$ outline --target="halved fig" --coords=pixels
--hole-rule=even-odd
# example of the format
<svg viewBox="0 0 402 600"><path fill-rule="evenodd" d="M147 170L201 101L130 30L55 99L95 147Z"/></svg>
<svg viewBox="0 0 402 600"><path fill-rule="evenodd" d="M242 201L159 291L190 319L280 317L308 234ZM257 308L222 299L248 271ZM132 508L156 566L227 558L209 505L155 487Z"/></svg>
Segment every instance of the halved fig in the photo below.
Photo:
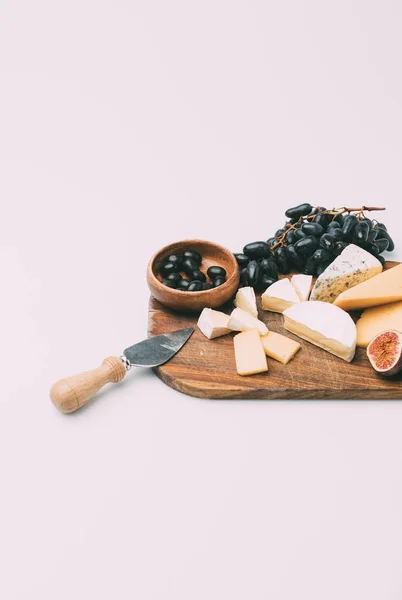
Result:
<svg viewBox="0 0 402 600"><path fill-rule="evenodd" d="M397 375L402 369L402 333L394 330L388 330L377 335L370 343L367 348L367 354L371 364L376 371L381 374L387 376Z"/></svg>

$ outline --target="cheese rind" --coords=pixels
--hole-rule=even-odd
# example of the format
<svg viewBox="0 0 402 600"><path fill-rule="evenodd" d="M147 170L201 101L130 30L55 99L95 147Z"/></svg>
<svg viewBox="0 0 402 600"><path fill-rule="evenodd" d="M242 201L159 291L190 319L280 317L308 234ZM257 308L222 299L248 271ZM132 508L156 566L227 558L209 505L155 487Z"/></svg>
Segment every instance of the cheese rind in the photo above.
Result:
<svg viewBox="0 0 402 600"><path fill-rule="evenodd" d="M402 302L398 302L376 307L372 307L365 310L356 324L357 334L357 346L366 348L372 340L379 334L388 330L394 330L402 332Z"/></svg>
<svg viewBox="0 0 402 600"><path fill-rule="evenodd" d="M355 354L356 342L356 327L350 315L336 306L325 302L315 301L308 301L292 306L284 312L285 320L284 325L285 329L289 331L348 362L352 361Z"/></svg>
<svg viewBox="0 0 402 600"><path fill-rule="evenodd" d="M333 303L340 294L362 283L378 274L382 272L382 266L379 260L365 250L353 244L349 244L343 251L328 267L318 278L312 291L310 298L311 301L321 301Z"/></svg>
<svg viewBox="0 0 402 600"><path fill-rule="evenodd" d="M229 320L229 315L209 308L204 308L199 317L197 324L202 333L209 339L213 339L229 333L233 330L228 326Z"/></svg>
<svg viewBox="0 0 402 600"><path fill-rule="evenodd" d="M284 278L274 283L270 286L267 289L262 295L261 299L262 303L262 309L281 313L294 304L300 302L300 299L295 289L288 278Z"/></svg>
<svg viewBox="0 0 402 600"><path fill-rule="evenodd" d="M253 288L249 286L239 289L236 295L234 303L236 307L240 308L244 310L256 318L258 316L258 312L256 302L256 298L255 293Z"/></svg>
<svg viewBox="0 0 402 600"><path fill-rule="evenodd" d="M234 344L236 367L238 374L244 376L260 373L268 371L268 367L265 353L262 346L260 334L257 329L250 329L252 330L245 331L234 336Z"/></svg>
<svg viewBox="0 0 402 600"><path fill-rule="evenodd" d="M313 278L311 275L301 274L296 274L291 277L291 283L295 289L299 297L300 301L306 301L309 299L312 283Z"/></svg>
<svg viewBox="0 0 402 600"><path fill-rule="evenodd" d="M270 357L280 362L285 365L294 357L301 347L300 343L292 340L278 333L270 331L266 335L261 337L261 340L265 354Z"/></svg>
<svg viewBox="0 0 402 600"><path fill-rule="evenodd" d="M252 316L244 310L239 308L235 308L231 313L228 325L229 328L234 331L244 331L252 329L257 329L261 335L265 335L268 331L268 329L265 324L261 321Z"/></svg>
<svg viewBox="0 0 402 600"><path fill-rule="evenodd" d="M383 272L353 288L342 293L337 299L335 304L345 310L349 310L362 309L397 302L402 300L402 263Z"/></svg>

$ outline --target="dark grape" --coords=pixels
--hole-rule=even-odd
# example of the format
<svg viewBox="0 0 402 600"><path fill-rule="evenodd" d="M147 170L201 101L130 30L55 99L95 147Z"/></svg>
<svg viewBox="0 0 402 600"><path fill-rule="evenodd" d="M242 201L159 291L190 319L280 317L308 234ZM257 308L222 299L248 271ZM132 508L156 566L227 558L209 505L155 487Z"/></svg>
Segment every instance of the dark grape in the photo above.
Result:
<svg viewBox="0 0 402 600"><path fill-rule="evenodd" d="M303 239L297 241L295 245L295 249L297 253L303 256L311 256L318 247L318 242L316 238L312 236L310 236Z"/></svg>
<svg viewBox="0 0 402 600"><path fill-rule="evenodd" d="M353 215L347 215L344 220L342 231L343 235L345 239L351 239L355 228L358 222L357 216Z"/></svg>
<svg viewBox="0 0 402 600"><path fill-rule="evenodd" d="M315 217L314 222L321 225L323 228L325 230L329 222L329 220L328 215L320 213Z"/></svg>
<svg viewBox="0 0 402 600"><path fill-rule="evenodd" d="M337 256L341 254L345 248L349 245L347 242L341 241L336 241L334 249L334 253L336 257Z"/></svg>
<svg viewBox="0 0 402 600"><path fill-rule="evenodd" d="M297 240L299 240L308 236L307 235L302 229L297 229L295 232L295 236Z"/></svg>
<svg viewBox="0 0 402 600"><path fill-rule="evenodd" d="M364 218L360 220L360 223L367 223L370 231L373 227L373 223L371 219L367 218Z"/></svg>
<svg viewBox="0 0 402 600"><path fill-rule="evenodd" d="M331 263L331 261L327 262L319 263L317 267L317 277L319 277L326 269Z"/></svg>
<svg viewBox="0 0 402 600"><path fill-rule="evenodd" d="M343 214L339 214L334 218L332 222L338 222L342 228L344 221L344 216Z"/></svg>
<svg viewBox="0 0 402 600"><path fill-rule="evenodd" d="M367 223L365 222L360 221L356 226L354 232L354 237L358 243L363 243L363 244L367 242L369 231L369 227Z"/></svg>
<svg viewBox="0 0 402 600"><path fill-rule="evenodd" d="M260 263L260 268L263 273L267 274L271 277L273 278L277 278L278 272L278 268L275 262L275 260L273 256L270 257L265 259L263 259Z"/></svg>
<svg viewBox="0 0 402 600"><path fill-rule="evenodd" d="M289 263L287 255L287 252L285 247L279 247L276 251L275 255L276 263L278 267L279 272L283 274L288 274L290 269L289 268Z"/></svg>
<svg viewBox="0 0 402 600"><path fill-rule="evenodd" d="M262 241L257 241L247 244L243 249L243 253L251 259L264 258L269 256L270 249L267 243Z"/></svg>
<svg viewBox="0 0 402 600"><path fill-rule="evenodd" d="M235 253L234 255L238 264L240 268L247 266L249 259L245 254L241 253Z"/></svg>
<svg viewBox="0 0 402 600"><path fill-rule="evenodd" d="M310 213L309 212L309 216L313 216L317 214L320 210L320 207L313 207ZM325 208L324 210L326 210Z"/></svg>
<svg viewBox="0 0 402 600"><path fill-rule="evenodd" d="M321 247L327 250L331 251L334 249L335 243L336 240L329 234L327 233L322 236L321 235L320 241L319 243Z"/></svg>
<svg viewBox="0 0 402 600"><path fill-rule="evenodd" d="M287 233L286 238L286 240L288 244L293 244L298 238L295 230L291 230Z"/></svg>
<svg viewBox="0 0 402 600"><path fill-rule="evenodd" d="M377 222L377 223L376 227L380 229L384 229L383 230L387 231L387 226L386 228L385 224Z"/></svg>
<svg viewBox="0 0 402 600"><path fill-rule="evenodd" d="M268 274L264 273L262 276L260 281L261 285L264 289L264 290L277 281L277 279L275 279L269 276Z"/></svg>
<svg viewBox="0 0 402 600"><path fill-rule="evenodd" d="M317 271L317 263L314 259L312 255L307 261L305 265L304 270L303 272L308 275L312 275L315 276Z"/></svg>
<svg viewBox="0 0 402 600"><path fill-rule="evenodd" d="M258 263L254 260L250 261L246 268L248 281L249 286L253 287L253 288L257 286L259 280L260 268Z"/></svg>
<svg viewBox="0 0 402 600"><path fill-rule="evenodd" d="M303 204L293 207L289 209L285 212L286 217L294 219L297 219L303 216L307 215L311 212L312 208L311 204L307 203L303 203Z"/></svg>
<svg viewBox="0 0 402 600"><path fill-rule="evenodd" d="M311 222L313 223L304 223L301 228L302 232L309 236L320 236L323 234L324 230L322 226L318 223Z"/></svg>
<svg viewBox="0 0 402 600"><path fill-rule="evenodd" d="M333 259L333 255L327 250L323 248L318 248L314 253L312 257L316 263L326 262L331 260Z"/></svg>
<svg viewBox="0 0 402 600"><path fill-rule="evenodd" d="M331 228L333 229L328 229L327 234L328 235L329 235L336 240L339 241L343 239L343 234L341 229L339 228Z"/></svg>
<svg viewBox="0 0 402 600"><path fill-rule="evenodd" d="M339 222L337 221L333 221L328 225L327 230L328 231L332 229L341 228L341 226Z"/></svg>
<svg viewBox="0 0 402 600"><path fill-rule="evenodd" d="M284 231L283 227L282 229L278 229L275 233L275 235L276 237L280 237L284 232Z"/></svg>
<svg viewBox="0 0 402 600"><path fill-rule="evenodd" d="M395 246L393 241L391 237L387 231L379 227L379 231L376 242L379 239L384 239L388 240L389 244L387 249L390 253L394 250Z"/></svg>
<svg viewBox="0 0 402 600"><path fill-rule="evenodd" d="M248 280L247 272L247 268L244 268L240 270L240 280L239 287L246 287L249 285Z"/></svg>
<svg viewBox="0 0 402 600"><path fill-rule="evenodd" d="M374 243L378 249L378 253L381 253L389 249L389 243L388 239L384 238L376 239Z"/></svg>
<svg viewBox="0 0 402 600"><path fill-rule="evenodd" d="M299 270L302 270L304 264L304 260L302 256L299 255L296 251L294 246L292 245L288 245L287 248L287 254L289 262L294 267Z"/></svg>
<svg viewBox="0 0 402 600"><path fill-rule="evenodd" d="M386 260L382 255L378 255L377 258L381 263L384 267L384 265L386 261Z"/></svg>
<svg viewBox="0 0 402 600"><path fill-rule="evenodd" d="M371 253L372 255L377 256L380 252L378 246L375 242L369 242L364 245L364 249Z"/></svg>
<svg viewBox="0 0 402 600"><path fill-rule="evenodd" d="M278 241L276 237L269 237L266 242L269 247L270 248L278 242L276 241Z"/></svg>
<svg viewBox="0 0 402 600"><path fill-rule="evenodd" d="M375 228L373 228L369 233L368 237L368 241L371 242L375 241L379 233L379 230Z"/></svg>

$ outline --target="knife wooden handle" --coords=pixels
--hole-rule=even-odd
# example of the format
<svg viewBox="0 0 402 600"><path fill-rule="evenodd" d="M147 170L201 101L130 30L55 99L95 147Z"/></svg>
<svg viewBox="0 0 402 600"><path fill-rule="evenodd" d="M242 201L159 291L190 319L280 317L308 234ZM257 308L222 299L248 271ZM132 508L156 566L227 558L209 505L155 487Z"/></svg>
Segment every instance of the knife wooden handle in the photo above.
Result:
<svg viewBox="0 0 402 600"><path fill-rule="evenodd" d="M111 382L116 383L121 381L124 377L126 373L126 368L118 357L108 357L102 362L101 367L66 378L60 380L53 385L50 391L50 398L57 409L63 413L71 413L85 405L104 385Z"/></svg>

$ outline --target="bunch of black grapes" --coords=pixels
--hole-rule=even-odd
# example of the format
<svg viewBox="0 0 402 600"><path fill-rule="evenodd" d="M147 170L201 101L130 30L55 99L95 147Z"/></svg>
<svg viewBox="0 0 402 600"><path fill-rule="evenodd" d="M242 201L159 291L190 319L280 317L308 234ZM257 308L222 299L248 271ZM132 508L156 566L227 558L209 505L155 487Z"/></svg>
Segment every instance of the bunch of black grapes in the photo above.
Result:
<svg viewBox="0 0 402 600"><path fill-rule="evenodd" d="M324 207L312 207L308 202L295 207L288 209L285 214L288 219L284 226L265 242L261 241L249 243L244 247L243 252L234 255L240 267L240 287L250 286L256 289L265 289L278 280L278 273L285 274L295 271L318 277L349 244L354 244L369 252L384 264L383 251L394 251L394 243L385 225L366 217L363 210L353 211L329 210Z"/></svg>

